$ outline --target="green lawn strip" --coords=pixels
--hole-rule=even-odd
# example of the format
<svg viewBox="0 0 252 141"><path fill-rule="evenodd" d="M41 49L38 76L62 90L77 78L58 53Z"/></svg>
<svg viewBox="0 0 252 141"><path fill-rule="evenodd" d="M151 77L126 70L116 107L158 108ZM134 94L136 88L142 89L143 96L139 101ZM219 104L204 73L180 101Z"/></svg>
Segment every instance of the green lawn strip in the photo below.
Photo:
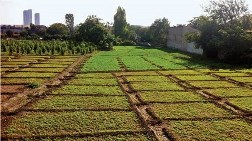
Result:
<svg viewBox="0 0 252 141"><path fill-rule="evenodd" d="M105 56L98 56L96 55L91 58L86 62L81 70L82 72L103 71L117 71L121 70L116 58L117 57Z"/></svg>
<svg viewBox="0 0 252 141"><path fill-rule="evenodd" d="M155 73L157 72L151 71L145 71L143 72L123 72L117 73L118 75L131 76L147 76L156 75L156 76L160 74Z"/></svg>
<svg viewBox="0 0 252 141"><path fill-rule="evenodd" d="M65 69L63 68L22 68L16 71L22 71L37 72L61 72Z"/></svg>
<svg viewBox="0 0 252 141"><path fill-rule="evenodd" d="M3 77L53 77L58 73L46 73L32 72L14 72L12 73L7 74Z"/></svg>
<svg viewBox="0 0 252 141"><path fill-rule="evenodd" d="M218 96L223 97L241 96L252 96L252 90L247 88L219 88L217 89L206 89L205 91Z"/></svg>
<svg viewBox="0 0 252 141"><path fill-rule="evenodd" d="M228 101L233 104L245 110L252 111L252 97L246 97L244 98L229 98Z"/></svg>
<svg viewBox="0 0 252 141"><path fill-rule="evenodd" d="M226 77L224 76L229 77L234 76L234 77L238 76L236 77L241 76L250 76L248 74L244 73L213 73L220 76L222 76Z"/></svg>
<svg viewBox="0 0 252 141"><path fill-rule="evenodd" d="M160 103L151 104L151 106L155 114L156 113L160 118L164 119L171 118L192 118L217 117L228 117L232 115L228 112L218 107L211 103L203 103L199 102L201 103L194 103L176 104L158 104Z"/></svg>
<svg viewBox="0 0 252 141"><path fill-rule="evenodd" d="M204 88L212 88L227 87L239 87L237 86L236 85L226 81L190 81L189 83L194 86Z"/></svg>
<svg viewBox="0 0 252 141"><path fill-rule="evenodd" d="M83 74L78 74L77 73L76 78L99 78L103 79L106 78L110 78L108 79L114 78L112 74L110 73L87 73Z"/></svg>
<svg viewBox="0 0 252 141"><path fill-rule="evenodd" d="M140 92L140 94L143 100L147 102L173 102L190 101L204 101L204 99L200 96L192 92L179 92L171 91L163 92L154 91L150 92Z"/></svg>
<svg viewBox="0 0 252 141"><path fill-rule="evenodd" d="M77 111L75 112L60 112L50 113L52 112L47 113L41 112L43 113L37 112L25 112L14 120L12 122L7 128L4 132L5 135L44 135L56 134L77 133L91 133L107 131L113 131L128 130L133 131L142 129L138 119L134 112L123 112L101 111Z"/></svg>
<svg viewBox="0 0 252 141"><path fill-rule="evenodd" d="M121 58L122 62L124 63L128 70L158 70L161 69L157 67L146 61L142 58L139 56L124 56L122 57Z"/></svg>
<svg viewBox="0 0 252 141"><path fill-rule="evenodd" d="M115 80L117 79L110 79L94 78L82 78L80 79L72 79L71 82L70 80L68 84L74 85L78 85L76 84L81 85L118 85L117 81Z"/></svg>
<svg viewBox="0 0 252 141"><path fill-rule="evenodd" d="M95 94L112 95L124 95L124 94L121 90L119 86L80 86L70 85L67 85L63 86L63 87L52 92L52 94L92 94L97 95Z"/></svg>
<svg viewBox="0 0 252 141"><path fill-rule="evenodd" d="M129 82L140 81L144 81L142 82L147 81L162 82L170 81L170 80L163 76L127 76L126 78Z"/></svg>
<svg viewBox="0 0 252 141"><path fill-rule="evenodd" d="M172 75L170 74L175 75L202 75L202 73L192 70L172 70L168 71L160 71L162 74L167 75Z"/></svg>
<svg viewBox="0 0 252 141"><path fill-rule="evenodd" d="M172 131L174 131L179 138L177 139L181 141L196 140L202 140L215 141L219 140L226 141L232 141L237 140L242 141L250 141L252 138L252 131L251 124L250 124L245 121L241 119L227 120L229 119L225 119L221 120L215 120L195 121L170 121L169 123L169 127L170 125Z"/></svg>
<svg viewBox="0 0 252 141"><path fill-rule="evenodd" d="M250 82L252 83L252 77L228 77L236 81L247 83Z"/></svg>
<svg viewBox="0 0 252 141"><path fill-rule="evenodd" d="M188 81L192 80L190 81L197 80L217 80L219 79L208 75L177 75L176 77L182 80Z"/></svg>
<svg viewBox="0 0 252 141"><path fill-rule="evenodd" d="M68 66L69 65L65 65L54 63L56 64L49 64L51 63L47 64L43 63L44 64L34 64L30 66L34 68L47 67L56 67L54 68L60 67L64 68Z"/></svg>
<svg viewBox="0 0 252 141"><path fill-rule="evenodd" d="M173 62L168 61L161 58L155 57L145 57L145 58L153 63L163 67L165 69L186 69L186 67L179 65Z"/></svg>
<svg viewBox="0 0 252 141"><path fill-rule="evenodd" d="M42 100L40 100L29 108L34 109L96 109L103 108L122 109L129 109L130 107L126 97L122 96L108 96L102 97L84 96L50 96Z"/></svg>
<svg viewBox="0 0 252 141"><path fill-rule="evenodd" d="M1 84L26 84L35 83L42 84L49 79L41 78L1 78Z"/></svg>
<svg viewBox="0 0 252 141"><path fill-rule="evenodd" d="M141 90L139 91L144 90L159 90L161 91L168 90L166 91L171 90L184 90L184 89L174 83L170 82L155 83L151 82L132 82L131 85L133 88L134 89L138 91Z"/></svg>
<svg viewBox="0 0 252 141"><path fill-rule="evenodd" d="M217 72L222 73L235 73L236 71L235 70L223 69L198 69L196 70L204 73L210 72L214 72L219 73Z"/></svg>

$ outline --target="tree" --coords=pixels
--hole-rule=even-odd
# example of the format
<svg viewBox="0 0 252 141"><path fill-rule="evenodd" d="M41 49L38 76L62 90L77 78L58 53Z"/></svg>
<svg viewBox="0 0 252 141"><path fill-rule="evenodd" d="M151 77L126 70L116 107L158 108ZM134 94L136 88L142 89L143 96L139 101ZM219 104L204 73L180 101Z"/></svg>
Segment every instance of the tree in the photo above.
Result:
<svg viewBox="0 0 252 141"><path fill-rule="evenodd" d="M68 33L68 28L63 24L59 23L55 23L53 24L49 27L47 28L46 33L54 37L55 38L60 38L58 39L64 38L66 37Z"/></svg>
<svg viewBox="0 0 252 141"><path fill-rule="evenodd" d="M118 37L124 38L125 36L125 34L127 30L126 12L125 11L122 7L119 6L115 15L114 16L114 26L113 24L114 32L115 36Z"/></svg>
<svg viewBox="0 0 252 141"><path fill-rule="evenodd" d="M65 21L70 33L71 37L73 36L74 32L74 15L72 14L66 14L65 17Z"/></svg>
<svg viewBox="0 0 252 141"><path fill-rule="evenodd" d="M6 33L7 37L13 37L14 34L12 30L7 30Z"/></svg>
<svg viewBox="0 0 252 141"><path fill-rule="evenodd" d="M167 46L168 34L168 30L170 26L170 24L168 20L169 19L164 18L163 19L159 19L155 20L153 24L151 25L149 30L150 34L150 39L152 44L156 46L162 47L166 47Z"/></svg>

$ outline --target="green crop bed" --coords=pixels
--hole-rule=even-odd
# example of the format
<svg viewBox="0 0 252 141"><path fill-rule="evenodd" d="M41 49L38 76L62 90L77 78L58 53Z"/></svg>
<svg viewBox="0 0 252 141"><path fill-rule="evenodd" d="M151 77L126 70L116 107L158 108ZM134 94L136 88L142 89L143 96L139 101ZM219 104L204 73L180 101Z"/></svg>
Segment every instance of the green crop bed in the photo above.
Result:
<svg viewBox="0 0 252 141"><path fill-rule="evenodd" d="M182 66L172 62L165 60L161 58L155 57L144 57L151 62L160 66L165 69L186 69L186 67Z"/></svg>
<svg viewBox="0 0 252 141"><path fill-rule="evenodd" d="M234 84L224 81L192 81L188 83L190 83L190 84L197 87L206 88L214 88L225 87L230 88L235 87L239 87Z"/></svg>
<svg viewBox="0 0 252 141"><path fill-rule="evenodd" d="M236 81L247 83L251 82L252 84L252 77L228 77Z"/></svg>
<svg viewBox="0 0 252 141"><path fill-rule="evenodd" d="M11 69L12 68L0 68L1 72L3 72Z"/></svg>
<svg viewBox="0 0 252 141"><path fill-rule="evenodd" d="M144 72L124 72L116 73L121 76L123 75L126 76L147 76L156 75L154 76L159 75L155 72L153 71L146 71Z"/></svg>
<svg viewBox="0 0 252 141"><path fill-rule="evenodd" d="M91 94L98 95L96 94L111 95L124 95L124 94L121 90L119 86L80 86L70 85L66 85L59 89L52 92L52 94Z"/></svg>
<svg viewBox="0 0 252 141"><path fill-rule="evenodd" d="M174 90L182 90L184 89L174 83L170 82L157 83L149 82L132 82L131 85L133 88L134 89L138 91L147 90L147 91L149 90L151 91L158 90L162 91L167 90L165 91Z"/></svg>
<svg viewBox="0 0 252 141"><path fill-rule="evenodd" d="M216 89L210 89L204 90L212 94L222 97L226 97L239 96L252 96L252 90L247 88L220 88Z"/></svg>
<svg viewBox="0 0 252 141"><path fill-rule="evenodd" d="M139 130L143 129L140 126L139 121L136 116L133 112L122 112L100 111L78 111L76 112L60 112L54 113L24 112L20 117L13 121L4 133L8 135L45 135L67 133L90 133L106 131L130 130Z"/></svg>
<svg viewBox="0 0 252 141"><path fill-rule="evenodd" d="M213 73L220 76L228 77L232 77L231 76L235 77L238 76L236 77L241 76L250 76L248 74L244 73Z"/></svg>
<svg viewBox="0 0 252 141"><path fill-rule="evenodd" d="M250 141L252 138L252 131L251 124L250 124L245 121L240 119L236 119L232 120L222 119L224 120L216 120L196 121L171 121L169 122L169 126L171 126L172 131L174 131L177 135L179 139L177 139L182 141L195 140L202 140L215 141L219 140L226 141L235 141L233 140L240 141Z"/></svg>
<svg viewBox="0 0 252 141"><path fill-rule="evenodd" d="M7 74L6 73L5 77L28 77L26 78L33 77L53 77L58 73L46 73L32 72L15 72Z"/></svg>
<svg viewBox="0 0 252 141"><path fill-rule="evenodd" d="M118 85L117 81L114 79L110 79L94 78L89 78L85 79L81 78L82 79L75 79L71 80L68 84L75 85Z"/></svg>
<svg viewBox="0 0 252 141"><path fill-rule="evenodd" d="M9 61L11 62L1 62L1 65L24 65L29 63L31 62L15 62Z"/></svg>
<svg viewBox="0 0 252 141"><path fill-rule="evenodd" d="M142 58L139 56L123 56L125 57L121 57L123 63L124 63L128 70L158 70L161 69L157 67L146 61Z"/></svg>
<svg viewBox="0 0 252 141"><path fill-rule="evenodd" d="M13 68L18 67L23 65L2 65L1 63L1 67L6 68Z"/></svg>
<svg viewBox="0 0 252 141"><path fill-rule="evenodd" d="M128 101L127 103L127 98L123 96L110 96L102 97L82 96L50 96L40 101L39 101L30 108L35 109L98 109L103 108L122 109L130 109Z"/></svg>
<svg viewBox="0 0 252 141"><path fill-rule="evenodd" d="M46 67L59 68L64 68L68 66L69 65L65 65L54 63L56 64L49 64L51 63L47 64L43 63L44 64L34 64L30 66L33 68L41 68L45 67L46 69Z"/></svg>
<svg viewBox="0 0 252 141"><path fill-rule="evenodd" d="M16 71L21 71L36 72L61 72L65 69L63 68L23 68Z"/></svg>
<svg viewBox="0 0 252 141"><path fill-rule="evenodd" d="M172 70L168 71L160 71L162 74L167 75L172 75L170 74L175 75L202 75L202 73L192 70Z"/></svg>
<svg viewBox="0 0 252 141"><path fill-rule="evenodd" d="M198 71L206 73L209 72L216 72L219 73L217 72L224 73L235 73L236 71L235 70L223 69L197 69Z"/></svg>
<svg viewBox="0 0 252 141"><path fill-rule="evenodd" d="M97 55L93 57L87 61L81 70L82 72L99 71L97 72L102 71L119 71L120 69L120 67L115 57L107 56L97 56Z"/></svg>
<svg viewBox="0 0 252 141"><path fill-rule="evenodd" d="M171 81L169 79L163 76L128 76L126 77L127 81L131 82L138 81L143 81L141 82L148 81L158 82L162 82Z"/></svg>
<svg viewBox="0 0 252 141"><path fill-rule="evenodd" d="M49 79L41 78L1 78L1 84L14 84L12 85L17 84L25 84L36 83L41 84L48 80Z"/></svg>
<svg viewBox="0 0 252 141"><path fill-rule="evenodd" d="M72 64L74 62L69 62L59 61L55 61L52 60L43 62L39 63L41 64L54 64L67 65Z"/></svg>
<svg viewBox="0 0 252 141"><path fill-rule="evenodd" d="M248 97L244 98L229 98L228 101L237 106L246 110L251 111L252 111L252 97Z"/></svg>
<svg viewBox="0 0 252 141"><path fill-rule="evenodd" d="M252 69L244 69L240 70L236 70L238 71L248 73L252 73Z"/></svg>
<svg viewBox="0 0 252 141"><path fill-rule="evenodd" d="M149 102L174 102L191 101L204 101L204 99L200 96L191 92L179 92L171 91L163 92L154 91L150 92L140 92L140 94L143 100Z"/></svg>
<svg viewBox="0 0 252 141"><path fill-rule="evenodd" d="M102 78L100 79L109 78L109 79L113 78L113 75L109 73L86 73L84 74L78 74L77 73L76 78Z"/></svg>
<svg viewBox="0 0 252 141"><path fill-rule="evenodd" d="M195 103L177 104L162 104L154 103L156 104L152 104L152 108L155 113L161 118L163 119L174 118L202 118L206 117L210 118L217 117L228 117L232 114L218 107L211 103Z"/></svg>
<svg viewBox="0 0 252 141"><path fill-rule="evenodd" d="M208 75L177 75L176 77L182 80L189 81L194 81L197 80L195 81L200 80L217 80L219 79Z"/></svg>

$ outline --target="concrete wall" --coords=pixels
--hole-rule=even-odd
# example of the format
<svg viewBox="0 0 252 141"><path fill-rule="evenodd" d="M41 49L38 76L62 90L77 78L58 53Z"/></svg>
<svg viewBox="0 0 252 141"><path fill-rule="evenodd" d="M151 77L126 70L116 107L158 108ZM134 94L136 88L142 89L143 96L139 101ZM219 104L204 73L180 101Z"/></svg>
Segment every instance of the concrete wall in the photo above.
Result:
<svg viewBox="0 0 252 141"><path fill-rule="evenodd" d="M193 43L188 43L185 39L184 35L189 32L198 32L197 30L192 28L189 26L176 26L178 27L173 27L169 28L168 42L167 45L169 48L173 48L178 49L182 51L184 51L197 54L203 54L203 50L201 49L196 49L194 46L196 45Z"/></svg>

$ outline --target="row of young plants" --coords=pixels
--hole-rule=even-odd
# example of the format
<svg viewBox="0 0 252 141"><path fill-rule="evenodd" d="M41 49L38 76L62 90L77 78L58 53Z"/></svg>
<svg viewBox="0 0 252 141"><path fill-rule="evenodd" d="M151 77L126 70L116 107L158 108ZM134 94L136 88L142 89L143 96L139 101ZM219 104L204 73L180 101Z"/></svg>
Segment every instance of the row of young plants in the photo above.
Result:
<svg viewBox="0 0 252 141"><path fill-rule="evenodd" d="M78 55L82 55L93 52L93 51L97 50L97 46L95 44L88 42L77 43L69 41L54 40L50 41L34 40L1 40L1 52L5 53L7 55L19 54L22 55Z"/></svg>

